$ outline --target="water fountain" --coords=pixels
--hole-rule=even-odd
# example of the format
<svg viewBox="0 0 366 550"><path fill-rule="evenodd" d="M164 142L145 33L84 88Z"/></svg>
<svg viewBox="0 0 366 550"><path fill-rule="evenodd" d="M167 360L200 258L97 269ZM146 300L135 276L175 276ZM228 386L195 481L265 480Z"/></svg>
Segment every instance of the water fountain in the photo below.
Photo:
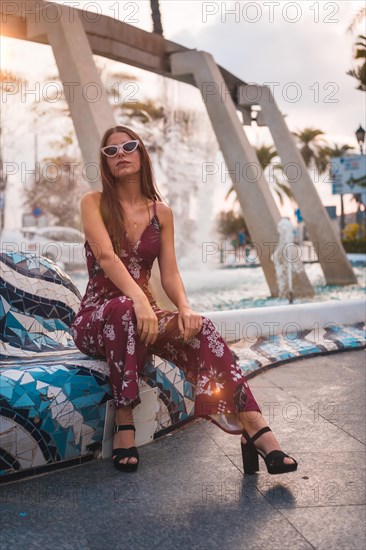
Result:
<svg viewBox="0 0 366 550"><path fill-rule="evenodd" d="M1 259L3 272L2 285L3 293L0 309L3 368L1 390L3 426L2 476L41 472L69 459L80 463L82 458L90 459L105 446L111 444L113 414L108 415L110 399L105 362L79 357L71 342L69 322L75 309L77 292L69 278L46 259L18 253L3 253ZM228 169L233 175L239 158L248 165L250 177L232 178L245 218L251 221L254 242L270 242L276 229L277 209L268 191L264 176L254 185L254 168L258 160L242 126L252 121L251 104L240 103L248 84L218 65L208 52L190 49L122 22L103 16L92 22L80 16L71 19L68 6L59 5L61 16L57 23L44 17L34 21L30 12L26 17L21 10L23 2L15 0L16 13L2 29L3 34L52 46L63 82L77 81L78 85L68 105L85 163L94 162L104 130L116 122L106 93L96 102L86 101L82 91L91 82L103 89L93 58L93 53L137 66L197 87L202 95ZM243 351L240 365L246 374L299 356L364 346L364 302L347 300L342 304L305 304L210 313L205 311L206 316L217 323L221 335L229 342L239 339ZM156 357L155 365L148 361L145 366L144 390L149 397L141 412L136 438L137 445L152 440L157 433L193 416L193 391L175 365ZM260 85L262 124L269 127L283 163L296 161L302 169L302 179L291 183L295 197L303 212L313 242L340 241L328 219L298 150L268 88ZM356 280L341 246L337 253L337 270L320 255L320 261L326 277L333 284L353 284ZM287 288L291 302L296 264L283 266L281 254L292 241L285 225L283 238L273 259L278 265L278 281ZM179 190L180 215L184 243L190 242L191 230L190 219L185 217L190 199L188 187ZM275 294L272 265L267 260L261 265ZM217 88L215 93L207 93L207 82ZM295 326L294 336L289 338L288 325ZM170 161L174 169L177 151L171 154ZM37 4L37 9L47 5L42 1ZM237 115L238 109L243 114L242 122ZM172 194L170 204L179 199ZM187 174L183 172L178 177L183 180ZM39 9L36 13L45 14L46 10Z"/></svg>
<svg viewBox="0 0 366 550"><path fill-rule="evenodd" d="M277 284L278 284L279 293L279 297L288 297L289 303L293 303L293 276L295 272L301 273L302 268L302 264L299 258L301 256L301 252L294 242L294 229L291 222L288 218L282 218L278 223L279 242L271 257L275 267Z"/></svg>

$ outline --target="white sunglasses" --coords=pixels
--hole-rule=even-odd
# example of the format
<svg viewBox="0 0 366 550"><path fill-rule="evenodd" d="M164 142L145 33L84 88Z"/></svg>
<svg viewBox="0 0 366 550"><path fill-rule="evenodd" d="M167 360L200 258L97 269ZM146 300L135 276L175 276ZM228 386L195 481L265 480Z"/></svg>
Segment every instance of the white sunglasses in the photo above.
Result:
<svg viewBox="0 0 366 550"><path fill-rule="evenodd" d="M139 140L132 140L122 144L114 145L109 145L102 148L101 147L101 151L105 156L109 157L113 157L117 155L119 151L120 147L125 153L130 153L134 152L137 148L139 144Z"/></svg>

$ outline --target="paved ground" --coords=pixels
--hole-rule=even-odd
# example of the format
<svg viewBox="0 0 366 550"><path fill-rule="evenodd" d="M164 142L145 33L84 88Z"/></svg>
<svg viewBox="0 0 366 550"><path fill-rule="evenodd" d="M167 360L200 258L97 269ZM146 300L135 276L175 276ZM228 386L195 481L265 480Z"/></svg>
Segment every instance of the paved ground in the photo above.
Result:
<svg viewBox="0 0 366 550"><path fill-rule="evenodd" d="M295 457L299 463L298 472L275 476L268 475L262 460L260 473L253 476L243 476L239 437L227 434L208 421L200 419L179 431L140 448L141 463L137 472L130 474L115 471L110 458L2 486L1 537L1 550L36 549L104 550L108 548L133 550L156 549L245 550L286 549L364 549L366 543L365 528L365 351L359 350L300 360L269 370L248 381L264 413L285 452Z"/></svg>

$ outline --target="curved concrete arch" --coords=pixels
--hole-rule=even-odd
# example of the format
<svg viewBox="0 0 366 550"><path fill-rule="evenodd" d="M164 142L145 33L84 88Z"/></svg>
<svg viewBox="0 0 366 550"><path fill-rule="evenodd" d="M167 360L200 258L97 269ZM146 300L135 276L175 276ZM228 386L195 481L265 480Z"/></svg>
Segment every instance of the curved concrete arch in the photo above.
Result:
<svg viewBox="0 0 366 550"><path fill-rule="evenodd" d="M209 53L186 48L155 34L147 32L121 21L102 15L92 21L80 10L65 5L39 1L25 1L1 2L2 34L11 37L51 45L55 57L84 161L92 170L93 184L98 159L100 139L106 129L115 124L113 113L93 60L93 54L100 55L194 85L200 89L242 209L253 239L265 252L261 258L261 264L272 296L278 296L278 288L271 254L278 241L277 223L280 219L280 214L263 174L257 180L252 165L260 166L254 149L247 138L237 115L237 110L241 111L244 125L250 123L252 106L238 101L240 87L247 84L216 64ZM357 282L340 240L331 223L323 217L327 215L318 195L313 194L314 203L311 208L305 208L305 221L312 229L311 238L322 246L332 243L337 246L331 262L327 261L327 255L318 255L328 284L347 284ZM314 291L302 265L301 271L294 274L293 287L294 296L312 296ZM100 88L100 97L96 103L86 101L82 91L91 83ZM255 185L242 176L233 178L239 159L247 165ZM309 217L311 212L325 223L316 225ZM259 124L264 125L265 109L259 119ZM298 151L291 150L298 162L300 155ZM208 92L207 83L212 87Z"/></svg>

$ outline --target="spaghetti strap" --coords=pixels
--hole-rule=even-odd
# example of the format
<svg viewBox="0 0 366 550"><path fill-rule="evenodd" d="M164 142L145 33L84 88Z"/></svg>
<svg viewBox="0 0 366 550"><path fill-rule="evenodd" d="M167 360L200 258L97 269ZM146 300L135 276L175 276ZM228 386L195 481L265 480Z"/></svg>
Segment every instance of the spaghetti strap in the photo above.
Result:
<svg viewBox="0 0 366 550"><path fill-rule="evenodd" d="M153 205L153 209L155 217L157 215L156 208L156 201L154 200Z"/></svg>

